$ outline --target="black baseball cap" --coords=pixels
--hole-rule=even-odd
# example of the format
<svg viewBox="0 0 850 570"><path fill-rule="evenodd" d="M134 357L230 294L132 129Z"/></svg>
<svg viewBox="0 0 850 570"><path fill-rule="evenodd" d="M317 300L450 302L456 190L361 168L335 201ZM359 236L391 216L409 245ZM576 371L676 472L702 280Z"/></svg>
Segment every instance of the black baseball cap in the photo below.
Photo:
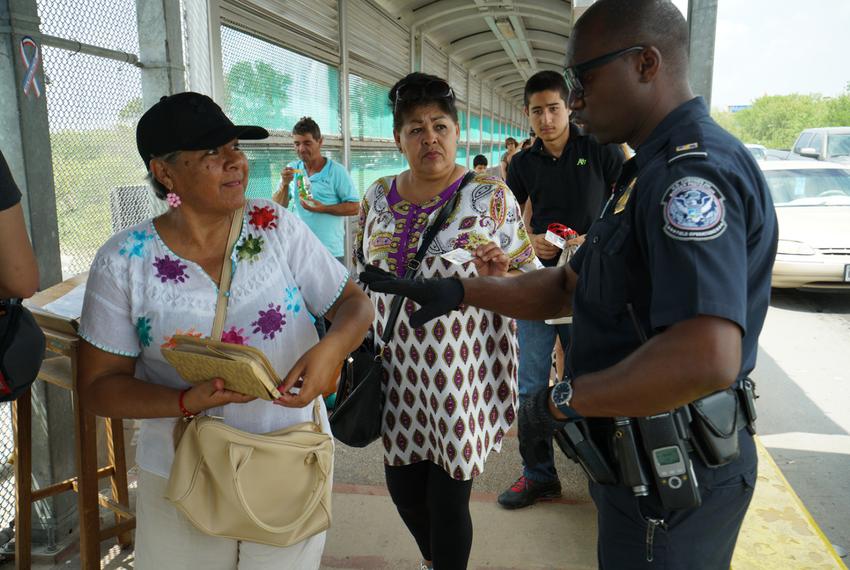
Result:
<svg viewBox="0 0 850 570"><path fill-rule="evenodd" d="M267 130L258 126L235 125L209 96L193 92L184 92L163 97L142 115L138 123L136 132L137 148L148 170L151 158L182 150L204 150L220 146L234 139L258 140L267 138L269 134Z"/></svg>

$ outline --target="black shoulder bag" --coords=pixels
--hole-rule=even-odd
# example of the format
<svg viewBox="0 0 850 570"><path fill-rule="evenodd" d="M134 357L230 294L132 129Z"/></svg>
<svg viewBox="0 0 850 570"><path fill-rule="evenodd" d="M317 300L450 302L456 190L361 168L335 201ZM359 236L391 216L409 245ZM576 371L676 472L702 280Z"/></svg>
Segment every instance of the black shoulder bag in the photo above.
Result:
<svg viewBox="0 0 850 570"><path fill-rule="evenodd" d="M330 423L334 437L346 445L353 447L365 447L380 437L382 422L384 397L382 391L383 349L391 339L404 297L396 296L391 303L389 316L381 340L380 346L375 346L371 339L367 339L347 358L342 370L335 407L330 417ZM427 231L414 259L409 262L404 278L409 280L415 276L428 249L450 213L454 210L461 190L474 176L475 172L469 172L464 177L457 191L441 210L437 218Z"/></svg>
<svg viewBox="0 0 850 570"><path fill-rule="evenodd" d="M0 300L0 402L15 400L30 387L37 377L44 356L45 346L44 334L32 315L21 303L18 298L8 300Z"/></svg>

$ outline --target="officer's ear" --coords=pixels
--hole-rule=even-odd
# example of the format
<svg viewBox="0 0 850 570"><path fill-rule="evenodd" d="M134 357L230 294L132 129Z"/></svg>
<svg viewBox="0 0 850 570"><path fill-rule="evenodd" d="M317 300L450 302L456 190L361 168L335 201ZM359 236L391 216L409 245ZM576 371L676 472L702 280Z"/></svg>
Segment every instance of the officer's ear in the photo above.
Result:
<svg viewBox="0 0 850 570"><path fill-rule="evenodd" d="M644 83L648 83L653 81L659 73L663 62L662 55L658 49L653 46L649 46L638 54L638 70L640 77L640 81Z"/></svg>

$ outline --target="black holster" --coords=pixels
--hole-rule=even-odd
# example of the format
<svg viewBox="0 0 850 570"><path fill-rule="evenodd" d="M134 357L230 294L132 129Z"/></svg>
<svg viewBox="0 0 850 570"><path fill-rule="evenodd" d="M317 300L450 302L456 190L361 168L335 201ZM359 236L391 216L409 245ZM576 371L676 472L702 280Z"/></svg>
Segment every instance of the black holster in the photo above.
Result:
<svg viewBox="0 0 850 570"><path fill-rule="evenodd" d="M607 460L597 447L590 436L586 420L578 420L566 424L564 428L556 431L554 435L554 440L567 457L580 465L590 479L598 484L609 485L616 484L617 476Z"/></svg>
<svg viewBox="0 0 850 570"><path fill-rule="evenodd" d="M728 464L738 458L740 454L738 431L743 428L751 426L752 422L746 411L745 394L739 394L739 388L731 388L716 392L693 402L689 405L691 418L690 426L692 435L691 442L694 449L708 467L715 468Z"/></svg>

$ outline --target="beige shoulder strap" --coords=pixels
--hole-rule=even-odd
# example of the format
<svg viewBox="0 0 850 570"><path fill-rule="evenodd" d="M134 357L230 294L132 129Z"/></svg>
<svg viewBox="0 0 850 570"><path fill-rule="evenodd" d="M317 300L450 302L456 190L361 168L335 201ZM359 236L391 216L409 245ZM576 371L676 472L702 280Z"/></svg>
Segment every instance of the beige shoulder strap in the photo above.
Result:
<svg viewBox="0 0 850 570"><path fill-rule="evenodd" d="M215 317L211 334L211 339L218 341L221 337L226 317L229 296L233 265L232 258L232 252L241 231L244 207L240 207L234 214L232 220L221 271L219 283L218 294Z"/></svg>

